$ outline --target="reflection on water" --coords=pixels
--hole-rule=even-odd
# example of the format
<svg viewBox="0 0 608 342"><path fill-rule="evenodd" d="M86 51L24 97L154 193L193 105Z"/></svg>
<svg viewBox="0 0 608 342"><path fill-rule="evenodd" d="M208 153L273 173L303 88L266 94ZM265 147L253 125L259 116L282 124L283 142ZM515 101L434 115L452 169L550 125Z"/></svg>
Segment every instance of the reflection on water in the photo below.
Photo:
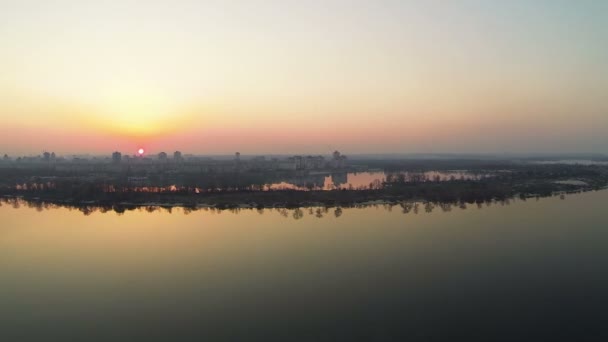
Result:
<svg viewBox="0 0 608 342"><path fill-rule="evenodd" d="M559 197L484 204L482 211L468 204L466 209L452 205L446 214L439 205L430 203L379 204L361 208L240 209L233 213L207 208L185 214L188 209L130 210L121 215L104 215L98 211L84 217L78 210L50 206L47 210L18 201L3 201L0 210L0 330L3 341L423 341L452 340L584 340L589 337L605 340L608 269L607 190Z"/></svg>
<svg viewBox="0 0 608 342"><path fill-rule="evenodd" d="M248 191L296 190L304 191L317 190L355 190L382 189L385 181L397 180L414 183L454 181L459 180L479 180L492 176L491 174L475 173L464 170L452 170L454 171L396 172L344 172L274 173L273 172L224 174L206 174L192 179L184 175L152 180L148 177L129 177L125 180L90 177L84 179L99 187L101 191L109 193L125 191L153 193L184 192L193 193L226 192L243 190ZM32 177L27 181L9 186L15 190L30 191L43 191L70 188L74 182L78 183L82 180L77 177Z"/></svg>
<svg viewBox="0 0 608 342"><path fill-rule="evenodd" d="M39 212L46 210L55 210L65 208L70 211L79 211L86 216L96 213L114 213L120 216L130 211L153 213L157 212L190 214L197 211L210 212L227 212L235 214L254 210L260 214L267 212L276 212L285 217L291 217L297 220L304 217L304 212L308 212L312 216L321 218L333 210L335 217L341 216L344 208L380 208L392 213L393 209L399 210L404 214L418 214L421 210L427 213L432 213L435 209L444 212L451 212L455 207L462 210L472 207L480 209L494 205L506 206L519 201L540 200L541 197L528 198L524 197L516 197L497 200L488 200L469 203L462 201L451 202L413 201L388 202L383 200L354 203L349 205L297 208L275 207L256 207L250 204L243 204L232 207L219 207L208 205L185 205L181 204L171 205L140 205L125 203L120 203L104 205L94 204L61 204L36 200L27 200L17 197L0 197L0 207L4 205L15 209L26 208L33 209ZM564 200L568 194L565 193L557 193L552 196ZM570 193L570 195L580 193L579 191Z"/></svg>
<svg viewBox="0 0 608 342"><path fill-rule="evenodd" d="M352 190L379 189L388 177L397 177L401 176L407 182L435 182L461 180L477 180L491 176L487 174L477 174L464 170L455 170L453 171L398 172L350 172L334 173L328 174L324 173L301 175L290 178L277 183L269 184L267 188L273 190L324 190L347 189Z"/></svg>

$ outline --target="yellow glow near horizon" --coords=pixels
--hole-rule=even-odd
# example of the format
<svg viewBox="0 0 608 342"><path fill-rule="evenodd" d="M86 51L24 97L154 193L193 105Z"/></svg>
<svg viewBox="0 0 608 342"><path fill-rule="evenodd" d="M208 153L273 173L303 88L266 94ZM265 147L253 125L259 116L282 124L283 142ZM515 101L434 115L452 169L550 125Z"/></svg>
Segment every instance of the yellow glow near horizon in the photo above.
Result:
<svg viewBox="0 0 608 342"><path fill-rule="evenodd" d="M142 145L149 151L172 149L205 153L245 152L252 153L318 153L338 148L345 152L428 152L603 151L607 150L608 110L605 94L608 84L605 63L608 47L603 43L608 2L555 4L547 0L535 2L490 0L478 3L407 1L367 1L353 3L337 1L171 1L65 0L49 2L32 0L0 3L0 152L37 154L42 148L64 153L121 150L135 151Z"/></svg>
<svg viewBox="0 0 608 342"><path fill-rule="evenodd" d="M129 88L114 88L110 91L100 94L99 98L93 100L92 106L97 113L93 116L94 120L100 124L102 128L112 133L135 136L145 136L159 134L168 129L175 106L161 91L140 86L135 85Z"/></svg>

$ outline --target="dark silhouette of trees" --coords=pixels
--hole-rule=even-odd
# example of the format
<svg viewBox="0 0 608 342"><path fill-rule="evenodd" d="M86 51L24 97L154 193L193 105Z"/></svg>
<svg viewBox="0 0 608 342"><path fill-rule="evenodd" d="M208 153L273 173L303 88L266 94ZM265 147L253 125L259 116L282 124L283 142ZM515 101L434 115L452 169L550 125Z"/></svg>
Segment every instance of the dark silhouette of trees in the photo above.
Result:
<svg viewBox="0 0 608 342"><path fill-rule="evenodd" d="M429 203L446 211L455 206L463 208L474 205L497 203L508 205L510 199L517 198L524 201L528 198L548 196L600 189L608 185L608 168L599 166L545 165L512 165L508 171L497 171L484 177L461 177L440 181L434 173L432 177L420 170L403 171L397 169L387 172L384 181L376 180L363 189L346 188L338 190L322 191L320 185L324 176L297 175L293 172L269 171L219 171L181 172L182 164L175 166L174 172L165 172L163 168L140 169L116 168L119 172L100 171L99 175L86 171L60 171L55 169L61 162L40 168L28 167L32 160L26 160L19 164L4 164L0 171L0 196L22 196L29 200L39 199L43 202L64 203L78 206L89 205L120 213L128 209L116 207L117 203L128 203L141 206L156 203L170 207L178 203L192 211L200 205L215 205L220 209L234 209L243 204L250 205L259 209L278 206L293 209L305 206L321 206L320 216L328 214L328 209L355 206L365 202L380 201L389 208L398 203L404 213L418 212L418 205L414 202L421 201L426 211ZM276 190L270 186L290 179L295 180L308 191L288 189ZM473 170L479 175L488 175L487 170ZM317 216L315 210L309 209L309 214ZM577 180L582 183L563 182L567 180ZM34 162L41 164L40 158L33 158ZM82 212L87 213L92 208L85 208ZM145 180L139 181L134 176Z"/></svg>
<svg viewBox="0 0 608 342"><path fill-rule="evenodd" d="M334 216L337 218L340 218L338 217L342 216L343 210L341 207L337 207L334 212Z"/></svg>
<svg viewBox="0 0 608 342"><path fill-rule="evenodd" d="M315 217L320 218L324 217L323 216L323 212L321 208L317 208L315 212Z"/></svg>
<svg viewBox="0 0 608 342"><path fill-rule="evenodd" d="M293 215L292 215L295 220L299 220L299 219L303 218L304 214L303 210L299 208L296 208L293 213Z"/></svg>

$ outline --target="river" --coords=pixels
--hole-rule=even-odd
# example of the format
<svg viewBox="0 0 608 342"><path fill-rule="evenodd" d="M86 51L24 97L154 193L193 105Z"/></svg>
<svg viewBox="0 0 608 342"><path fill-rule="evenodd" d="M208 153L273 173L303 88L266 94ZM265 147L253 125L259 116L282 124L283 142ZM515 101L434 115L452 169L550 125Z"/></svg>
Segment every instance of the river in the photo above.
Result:
<svg viewBox="0 0 608 342"><path fill-rule="evenodd" d="M277 183L269 184L267 188L272 190L287 189L303 190L310 189L324 190L347 189L352 189L356 190L374 188L380 188L390 173L381 171L370 171L372 172L312 173L303 176L296 176ZM467 180L479 180L492 175L486 173L482 174L472 173L466 170L453 170L449 171L400 172L391 172L392 176L402 175L404 181L414 182L432 181Z"/></svg>
<svg viewBox="0 0 608 342"><path fill-rule="evenodd" d="M434 211L412 210L405 214L400 206L333 209L214 211L128 211L122 215L96 212L86 216L79 211L65 208L37 209L24 205L0 206L0 334L3 341L330 341L537 340L605 340L608 298L608 190L550 198Z"/></svg>

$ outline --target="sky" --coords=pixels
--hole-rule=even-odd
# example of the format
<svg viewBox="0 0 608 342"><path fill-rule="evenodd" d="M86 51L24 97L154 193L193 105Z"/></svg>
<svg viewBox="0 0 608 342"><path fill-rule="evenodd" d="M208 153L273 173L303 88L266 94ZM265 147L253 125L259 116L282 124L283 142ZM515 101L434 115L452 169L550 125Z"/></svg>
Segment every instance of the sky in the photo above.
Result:
<svg viewBox="0 0 608 342"><path fill-rule="evenodd" d="M54 150L57 154L128 152L144 147L149 153L178 150L199 154L328 153L336 149L346 153L608 153L608 1L517 0L391 1L272 0L226 1L0 0L0 154L25 155Z"/></svg>

